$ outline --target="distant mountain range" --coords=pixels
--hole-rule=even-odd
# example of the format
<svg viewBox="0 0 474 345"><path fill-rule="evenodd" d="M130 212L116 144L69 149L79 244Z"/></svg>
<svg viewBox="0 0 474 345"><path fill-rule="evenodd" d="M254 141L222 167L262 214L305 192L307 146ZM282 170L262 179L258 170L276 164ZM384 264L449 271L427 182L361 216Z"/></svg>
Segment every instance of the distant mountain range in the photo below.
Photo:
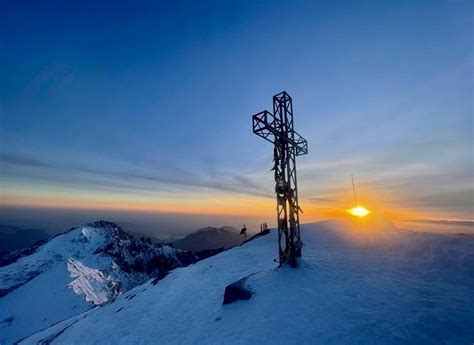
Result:
<svg viewBox="0 0 474 345"><path fill-rule="evenodd" d="M49 234L45 230L39 229L25 229L7 225L0 225L0 259L5 256L10 252L24 248L29 246L40 240L48 238Z"/></svg>
<svg viewBox="0 0 474 345"><path fill-rule="evenodd" d="M225 249L241 244L243 239L238 230L230 226L224 226L219 228L215 227L207 227L200 229L195 232L190 234L183 238L173 242L174 247L181 249L197 252L206 250Z"/></svg>

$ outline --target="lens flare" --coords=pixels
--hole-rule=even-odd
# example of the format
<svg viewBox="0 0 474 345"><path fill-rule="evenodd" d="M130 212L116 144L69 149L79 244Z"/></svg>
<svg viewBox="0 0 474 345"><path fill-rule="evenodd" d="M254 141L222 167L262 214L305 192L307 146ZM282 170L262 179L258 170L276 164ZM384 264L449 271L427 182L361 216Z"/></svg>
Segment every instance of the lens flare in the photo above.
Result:
<svg viewBox="0 0 474 345"><path fill-rule="evenodd" d="M366 216L371 213L371 211L361 206L358 206L351 209L347 210L351 215L359 217L363 217Z"/></svg>

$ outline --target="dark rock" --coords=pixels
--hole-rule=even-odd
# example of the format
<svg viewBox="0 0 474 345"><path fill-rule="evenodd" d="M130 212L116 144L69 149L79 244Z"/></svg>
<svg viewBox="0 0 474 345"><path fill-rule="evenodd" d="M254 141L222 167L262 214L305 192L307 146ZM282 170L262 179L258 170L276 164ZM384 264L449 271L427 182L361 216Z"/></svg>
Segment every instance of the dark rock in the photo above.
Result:
<svg viewBox="0 0 474 345"><path fill-rule="evenodd" d="M159 272L158 272L156 276L151 282L152 285L155 285L161 280L169 273L165 271L161 271Z"/></svg>
<svg viewBox="0 0 474 345"><path fill-rule="evenodd" d="M8 327L11 325L14 320L14 316L10 316L6 318L2 321L0 323L5 323L7 326Z"/></svg>
<svg viewBox="0 0 474 345"><path fill-rule="evenodd" d="M106 244L95 251L95 254L103 253L113 258L115 263L119 266L122 271L129 273L139 272L148 275L162 278L164 272L166 273L178 267L183 267L194 263L199 260L195 254L189 251L183 250L175 250L173 255L168 255L166 250L162 251L167 246L160 243L153 243L151 240L143 238L136 238L132 235L124 231L121 227L114 223L105 220L101 220L90 224L92 226L104 229L110 233L112 237Z"/></svg>
<svg viewBox="0 0 474 345"><path fill-rule="evenodd" d="M269 229L268 229L254 235L247 240L243 242L240 246L241 246L251 241L252 241L257 238L265 236L269 234L271 230Z"/></svg>
<svg viewBox="0 0 474 345"><path fill-rule="evenodd" d="M226 250L225 248L220 248L216 249L212 249L195 252L194 253L198 258L198 260L202 260L218 254Z"/></svg>
<svg viewBox="0 0 474 345"><path fill-rule="evenodd" d="M225 289L223 304L224 305L228 304L233 303L240 300L249 300L253 294L252 290L247 287L246 288L246 284L247 276L227 286Z"/></svg>

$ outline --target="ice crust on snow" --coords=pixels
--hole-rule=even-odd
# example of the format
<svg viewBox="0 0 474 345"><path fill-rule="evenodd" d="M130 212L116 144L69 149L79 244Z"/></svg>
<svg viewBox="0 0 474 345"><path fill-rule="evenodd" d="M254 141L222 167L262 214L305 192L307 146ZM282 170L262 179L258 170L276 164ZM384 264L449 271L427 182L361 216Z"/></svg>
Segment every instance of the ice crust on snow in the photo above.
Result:
<svg viewBox="0 0 474 345"><path fill-rule="evenodd" d="M72 278L76 278L72 282L68 284L68 287L72 288L76 294L84 296L85 301L94 303L95 305L99 305L109 300L119 294L120 288L120 284L112 279L111 276L104 273L97 269L91 268L72 258L69 258L67 265L68 270Z"/></svg>
<svg viewBox="0 0 474 345"><path fill-rule="evenodd" d="M276 256L276 231L188 267L175 270L157 284L145 283L118 297L114 302L73 317L25 339L21 344L34 344L53 337L57 343L72 344L147 344L158 341L165 344L431 344L470 344L474 339L474 237L469 235L444 235L393 230L379 231L371 226L379 222L368 219L366 229L359 223L344 223L346 228L341 228L341 222L321 222L302 225L303 256L297 269L277 268L273 260ZM254 293L251 299L222 306L225 287L247 276L246 284Z"/></svg>

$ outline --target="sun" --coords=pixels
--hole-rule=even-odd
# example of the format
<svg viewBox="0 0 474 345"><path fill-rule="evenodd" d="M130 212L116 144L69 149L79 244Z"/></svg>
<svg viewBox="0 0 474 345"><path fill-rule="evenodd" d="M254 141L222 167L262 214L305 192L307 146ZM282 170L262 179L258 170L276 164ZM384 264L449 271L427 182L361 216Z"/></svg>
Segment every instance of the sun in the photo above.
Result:
<svg viewBox="0 0 474 345"><path fill-rule="evenodd" d="M354 216L360 217L364 217L371 213L371 211L361 206L357 206L346 211L349 213Z"/></svg>

